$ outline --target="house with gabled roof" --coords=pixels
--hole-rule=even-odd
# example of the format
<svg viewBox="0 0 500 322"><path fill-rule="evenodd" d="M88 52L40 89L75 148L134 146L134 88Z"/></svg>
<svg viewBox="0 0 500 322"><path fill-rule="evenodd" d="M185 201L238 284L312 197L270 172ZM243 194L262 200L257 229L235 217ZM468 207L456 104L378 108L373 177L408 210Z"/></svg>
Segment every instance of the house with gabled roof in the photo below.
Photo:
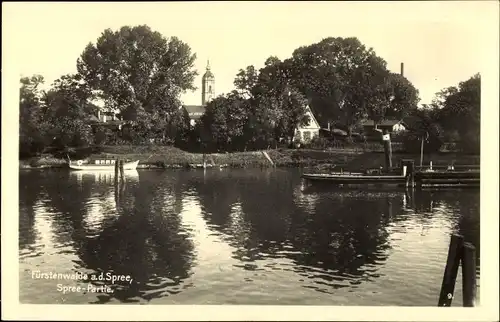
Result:
<svg viewBox="0 0 500 322"><path fill-rule="evenodd" d="M319 137L320 126L309 105L307 105L305 114L309 117L308 123L304 125L300 125L296 128L294 136L294 141L302 143L307 143L311 141L315 137Z"/></svg>

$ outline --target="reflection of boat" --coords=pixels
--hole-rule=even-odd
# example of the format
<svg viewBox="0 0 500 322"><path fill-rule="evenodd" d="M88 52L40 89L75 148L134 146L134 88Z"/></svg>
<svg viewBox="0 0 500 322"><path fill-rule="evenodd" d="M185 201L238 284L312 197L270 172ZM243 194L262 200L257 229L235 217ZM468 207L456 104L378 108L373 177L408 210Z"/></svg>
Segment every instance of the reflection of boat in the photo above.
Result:
<svg viewBox="0 0 500 322"><path fill-rule="evenodd" d="M357 173L336 173L334 174L303 174L302 177L303 178L313 182L322 182L339 185L345 185L374 184L404 186L406 182L406 177L403 175L368 175Z"/></svg>
<svg viewBox="0 0 500 322"><path fill-rule="evenodd" d="M77 181L81 182L84 178L92 180L99 183L106 184L113 184L115 180L115 176L114 172L103 171L83 170L72 172L72 176L76 176ZM139 181L139 174L137 170L124 170L124 176L127 181L131 180L132 181Z"/></svg>
<svg viewBox="0 0 500 322"><path fill-rule="evenodd" d="M315 195L325 193L332 194L330 193L334 192L333 196L354 196L360 194L364 196L368 195L371 196L377 196L404 195L408 192L408 188L404 186L382 185L384 186L368 185L363 185L363 189L359 189L359 186L350 184L345 186L339 185L323 185L319 184L311 185L307 185L304 181L300 186L300 191L302 195Z"/></svg>
<svg viewBox="0 0 500 322"><path fill-rule="evenodd" d="M103 170L108 171L114 171L115 167L116 160L95 160L91 162L85 162L81 160L76 161L76 162L69 160L69 167L74 170L84 170L99 171ZM136 170L139 160L135 161L129 162L124 162L123 167L124 170Z"/></svg>

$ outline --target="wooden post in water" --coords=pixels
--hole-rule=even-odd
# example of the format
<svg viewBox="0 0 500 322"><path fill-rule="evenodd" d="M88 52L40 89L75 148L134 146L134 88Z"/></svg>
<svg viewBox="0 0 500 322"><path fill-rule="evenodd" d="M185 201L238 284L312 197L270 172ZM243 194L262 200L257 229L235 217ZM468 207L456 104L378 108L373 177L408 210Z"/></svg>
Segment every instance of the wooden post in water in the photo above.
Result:
<svg viewBox="0 0 500 322"><path fill-rule="evenodd" d="M118 178L119 172L119 159L116 159L115 162L114 167L114 171L115 177L114 179L116 185L118 182L119 176Z"/></svg>
<svg viewBox="0 0 500 322"><path fill-rule="evenodd" d="M449 307L452 302L455 286L458 270L463 251L463 236L453 234L451 238L446 265L441 288L438 305L440 307L444 306Z"/></svg>
<svg viewBox="0 0 500 322"><path fill-rule="evenodd" d="M116 159L114 165L114 187L115 201L116 205L118 205L120 200L119 191L119 159Z"/></svg>
<svg viewBox="0 0 500 322"><path fill-rule="evenodd" d="M392 149L389 131L385 130L383 136L384 149L385 157L385 168L386 172L390 171L392 167Z"/></svg>
<svg viewBox="0 0 500 322"><path fill-rule="evenodd" d="M463 297L463 307L474 307L476 298L476 267L475 248L472 244L468 243L464 243L463 246L462 269Z"/></svg>
<svg viewBox="0 0 500 322"><path fill-rule="evenodd" d="M423 157L424 141L424 137L422 137L421 142L420 157L420 167L424 166L423 165Z"/></svg>
<svg viewBox="0 0 500 322"><path fill-rule="evenodd" d="M406 179L406 187L414 187L415 183L414 177L415 171L414 160L410 159L405 159L401 162L403 169L406 167L406 173L404 174Z"/></svg>
<svg viewBox="0 0 500 322"><path fill-rule="evenodd" d="M120 178L123 182L124 180L124 161L122 160L119 161L119 166Z"/></svg>

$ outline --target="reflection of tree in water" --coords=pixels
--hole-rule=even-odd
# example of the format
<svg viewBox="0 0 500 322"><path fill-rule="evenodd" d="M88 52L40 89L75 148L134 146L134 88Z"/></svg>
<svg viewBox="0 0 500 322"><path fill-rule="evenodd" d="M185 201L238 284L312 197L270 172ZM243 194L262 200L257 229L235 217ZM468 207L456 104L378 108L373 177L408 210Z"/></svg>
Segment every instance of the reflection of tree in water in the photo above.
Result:
<svg viewBox="0 0 500 322"><path fill-rule="evenodd" d="M46 179L46 172L32 171L28 172L20 172L19 181L19 249L20 251L34 244L36 239L36 232L34 227L35 221L35 209L37 201L40 201L42 189L42 184Z"/></svg>
<svg viewBox="0 0 500 322"><path fill-rule="evenodd" d="M188 189L193 188L195 189L201 201L201 206L203 215L209 226L213 226L222 232L226 232L230 231L230 217L233 205L238 202L238 191L240 186L245 184L247 178L238 175L238 170L234 171L223 171L221 172L207 171L203 174L198 171L193 171L186 174L186 178L189 183Z"/></svg>
<svg viewBox="0 0 500 322"><path fill-rule="evenodd" d="M359 276L367 272L361 268L368 264L373 264L377 261L385 260L387 256L386 252L388 233L385 228L389 220L389 211L392 199L369 200L361 198L344 197L344 203L337 203L335 198L321 198L316 207L316 212L319 216L312 214L305 214L301 217L296 218L294 225L296 232L291 234L295 237L294 244L301 252L296 259L299 263L316 266L326 269L333 269L341 275L346 274Z"/></svg>
<svg viewBox="0 0 500 322"><path fill-rule="evenodd" d="M286 223L279 219L280 214L286 214L288 205L290 205L291 198L285 196L286 200L282 200L285 194L269 196L267 190L262 187L275 182L276 173L268 170L252 170L240 170L206 173L203 180L195 179L191 181L200 199L203 216L208 225L222 233L221 238L235 248L234 257L241 260L258 260L260 248L258 244L259 240L252 237L257 231L275 238L280 238L287 229ZM251 190L253 206L259 209L258 213L267 216L267 222L257 223L250 222L248 216L254 214L245 208L243 192ZM281 180L281 185L286 187L286 181Z"/></svg>
<svg viewBox="0 0 500 322"><path fill-rule="evenodd" d="M294 262L293 269L306 277L323 279L323 283L341 279L370 276L370 266L385 260L387 244L388 232L384 229L389 220L390 214L396 216L401 203L401 196L368 199L364 196L357 198L342 193L332 197L322 196L315 202L314 207L303 207L295 201L294 190L299 183L291 172L277 171L271 174L269 181L251 177L231 178L227 175L226 180L219 178L205 178L205 184L195 185L205 210L209 213L206 217L207 222L226 235L229 243L235 248L234 257L243 262L246 269L256 269L255 261L268 258L287 258ZM238 215L242 218L238 227L231 226L232 217L230 204L241 201L241 211ZM313 208L314 213L306 211ZM330 283L335 287L339 283ZM378 276L372 272L371 277Z"/></svg>
<svg viewBox="0 0 500 322"><path fill-rule="evenodd" d="M102 225L103 228L96 237L88 236L85 232L83 221L85 204L93 191L103 187L83 180L79 185L70 184L62 190L51 189L50 204L61 214L58 223L61 227L58 231L72 231L71 236L77 253L81 260L80 265L97 272L110 272L116 275L131 275L134 281L131 285L126 284L117 287L114 293L99 296L100 302L107 302L111 296L122 301L128 301L137 296L147 300L181 291L173 286L180 285L182 280L189 276L193 246L180 231L180 222L174 206L165 204L165 195L173 192L167 189L167 182L159 180L152 181L146 180L138 184L127 184L117 195L117 216L108 216L108 222Z"/></svg>
<svg viewBox="0 0 500 322"><path fill-rule="evenodd" d="M432 195L432 199L434 203L447 205L451 211L450 216L453 223L452 232L460 234L464 237L464 241L472 243L476 248L476 261L478 274L479 274L480 254L480 192L476 190L472 190L462 189L464 190L434 192Z"/></svg>
<svg viewBox="0 0 500 322"><path fill-rule="evenodd" d="M243 268L251 270L292 270L312 281L319 292L358 283L377 276L377 269L387 259L389 226L404 227L408 218L430 226L437 215L455 223L455 229L476 246L479 254L479 192L417 192L407 195L403 193L367 193L363 191L330 191L310 193L296 193L301 179L292 171L243 170L219 171L207 170L204 175L202 171L180 172L141 172L139 183L129 181L117 194L116 210L109 198L115 190L112 183L103 184L84 176L80 180L64 171L49 174L37 173L30 174L20 180L20 206L24 209L20 214L20 248L25 247L35 239L33 225L35 204L45 195L43 202L53 217L51 230L56 244L73 246L80 258L79 266L95 272L112 272L116 274L132 275L136 283L118 288L112 296L121 301L155 298L182 291L182 281L189 276L193 260L193 246L178 215L182 210L182 197L194 190L199 197L204 218L209 227L216 229L224 240L234 247L233 257L241 262ZM92 202L101 204L104 213L99 222L97 231L90 232L88 228L89 206ZM449 215L439 207L447 207L457 213ZM110 300L109 296L100 296L101 303ZM259 267L259 260L263 260L265 267ZM406 209L402 205L404 197L406 201Z"/></svg>

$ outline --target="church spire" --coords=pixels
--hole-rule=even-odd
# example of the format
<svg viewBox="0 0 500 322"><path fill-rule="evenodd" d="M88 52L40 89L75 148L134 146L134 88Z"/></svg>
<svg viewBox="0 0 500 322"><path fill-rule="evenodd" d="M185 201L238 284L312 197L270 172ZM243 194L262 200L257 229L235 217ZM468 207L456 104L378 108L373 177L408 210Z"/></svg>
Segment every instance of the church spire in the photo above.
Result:
<svg viewBox="0 0 500 322"><path fill-rule="evenodd" d="M205 105L210 101L215 98L215 79L213 74L210 69L210 62L208 58L207 61L206 71L202 77L202 105Z"/></svg>

